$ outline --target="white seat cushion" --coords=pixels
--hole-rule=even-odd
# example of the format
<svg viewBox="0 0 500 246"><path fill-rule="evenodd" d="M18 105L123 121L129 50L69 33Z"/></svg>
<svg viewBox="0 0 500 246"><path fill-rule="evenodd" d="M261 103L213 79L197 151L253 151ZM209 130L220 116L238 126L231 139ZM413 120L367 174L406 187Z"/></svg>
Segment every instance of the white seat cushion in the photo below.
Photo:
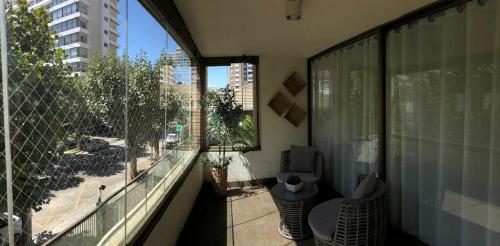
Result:
<svg viewBox="0 0 500 246"><path fill-rule="evenodd" d="M308 221L314 235L319 239L329 241L333 241L333 236L337 222L338 214L340 210L344 198L338 198L320 204L312 209L308 217Z"/></svg>
<svg viewBox="0 0 500 246"><path fill-rule="evenodd" d="M308 173L290 172L282 172L277 175L277 179L278 183L285 183L288 178L289 177L293 175L298 176L302 180L306 182L314 183L318 183L320 179L320 177L312 173Z"/></svg>

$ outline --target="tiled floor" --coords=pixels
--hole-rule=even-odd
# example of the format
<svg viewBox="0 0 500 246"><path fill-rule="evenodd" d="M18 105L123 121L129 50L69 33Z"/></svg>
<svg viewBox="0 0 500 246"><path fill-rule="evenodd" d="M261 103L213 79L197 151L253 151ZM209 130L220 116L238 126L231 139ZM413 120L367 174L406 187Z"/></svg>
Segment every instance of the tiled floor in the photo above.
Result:
<svg viewBox="0 0 500 246"><path fill-rule="evenodd" d="M204 185L191 212L190 216L178 240L177 245L189 245L254 246L275 246L294 245L303 246L314 245L312 237L299 241L292 241L283 237L278 233L277 228L279 221L279 213L269 192L270 187L274 184L270 184L267 186L259 186L243 188L233 188L225 198L220 197L216 197L209 185ZM423 245L418 241L396 232L391 232L386 240L388 245ZM320 186L320 195L316 197L316 203L319 203L339 196L329 188Z"/></svg>
<svg viewBox="0 0 500 246"><path fill-rule="evenodd" d="M185 227L178 241L178 245L235 245L239 246L272 245L314 245L312 237L296 242L285 238L280 235L277 230L279 221L279 213L269 192L269 188L265 186L248 187L242 189L238 188L234 188L228 193L228 197L224 198L216 198L212 192L210 186L206 185L202 189Z"/></svg>

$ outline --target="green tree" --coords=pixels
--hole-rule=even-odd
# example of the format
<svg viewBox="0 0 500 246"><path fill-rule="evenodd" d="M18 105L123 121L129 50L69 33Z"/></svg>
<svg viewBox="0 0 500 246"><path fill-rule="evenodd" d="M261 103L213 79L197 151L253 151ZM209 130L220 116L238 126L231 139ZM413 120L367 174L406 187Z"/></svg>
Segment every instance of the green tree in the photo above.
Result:
<svg viewBox="0 0 500 246"><path fill-rule="evenodd" d="M158 113L157 109L160 102L160 74L154 67L143 51L135 59L132 64L129 86L128 122L129 132L127 137L128 147L131 163L131 177L137 176L137 158L139 154L141 145L147 141L148 135L158 117Z"/></svg>
<svg viewBox="0 0 500 246"><path fill-rule="evenodd" d="M170 84L167 82L161 86L158 100L152 102L153 116L151 130L149 138L150 145L152 149L152 159L157 160L159 157L160 142L162 129L168 130L170 124L176 121L180 121L180 119L185 113L185 106L188 100L187 95L178 86ZM167 52L162 51L160 58L155 64L154 69L154 78L159 80L161 74L165 68L165 66L171 66L172 61L167 58Z"/></svg>
<svg viewBox="0 0 500 246"><path fill-rule="evenodd" d="M254 122L253 117L249 115L246 115L240 123L238 133L233 142L234 142L234 147L239 148L244 151L246 149L244 148L253 147L256 145L256 131L255 133L256 128Z"/></svg>
<svg viewBox="0 0 500 246"><path fill-rule="evenodd" d="M9 103L11 134L13 183L14 201L14 213L21 217L23 226L20 245L31 244L31 210L41 211L41 205L50 202L50 196L48 191L50 183L58 178L49 176L44 173L47 167L60 161L57 151L66 134L64 126L72 104L70 96L74 93L72 84L73 80L69 76L70 72L67 66L63 64L64 54L63 50L53 48L55 42L54 38L56 34L48 25L51 19L46 9L42 8L29 10L27 0L16 0L17 7L13 8L12 1L7 2L7 17L9 84ZM5 179L0 180L0 193L5 194ZM5 160L1 157L0 172L5 174ZM5 200L1 199L0 207L6 208ZM2 153L5 153L4 144L2 144Z"/></svg>
<svg viewBox="0 0 500 246"><path fill-rule="evenodd" d="M218 146L218 160L207 163L213 167L221 169L225 168L230 164L231 160L230 158L226 158L226 146L231 145L236 140L239 133L239 126L243 113L242 105L237 103L233 90L226 88L219 92L213 92L215 91L208 92L204 95L201 101L201 106L208 114L208 123L206 128L206 132L209 138L215 140Z"/></svg>
<svg viewBox="0 0 500 246"><path fill-rule="evenodd" d="M135 178L138 174L137 167L137 158L140 152L142 145L147 141L148 135L153 127L158 113L157 108L160 101L160 74L155 70L153 65L144 52L142 52L127 65L127 58L117 58L113 56L95 56L88 65L86 85L84 90L87 104L90 111L100 120L105 124L111 127L121 137L125 137L125 130L127 130L126 140L128 156L130 161L130 174L131 178ZM128 92L126 89L126 82L127 66L129 73ZM125 117L125 110L128 109L127 113L128 117Z"/></svg>
<svg viewBox="0 0 500 246"><path fill-rule="evenodd" d="M180 89L174 85L164 84L161 90L161 96L157 105L155 105L155 114L153 120L150 144L152 148L153 152L153 159L159 159L159 144L161 136L162 129L168 130L170 125L175 122L180 123L185 119L183 119L187 112L186 112L185 106L188 100L188 96Z"/></svg>

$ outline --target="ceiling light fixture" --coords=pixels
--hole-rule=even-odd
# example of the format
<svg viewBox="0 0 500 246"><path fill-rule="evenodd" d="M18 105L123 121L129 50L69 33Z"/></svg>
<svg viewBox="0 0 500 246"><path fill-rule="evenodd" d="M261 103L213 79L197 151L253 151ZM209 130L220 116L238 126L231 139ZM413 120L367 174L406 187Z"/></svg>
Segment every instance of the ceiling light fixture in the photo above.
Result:
<svg viewBox="0 0 500 246"><path fill-rule="evenodd" d="M301 18L301 6L302 0L285 0L286 14L286 18L291 21L300 20Z"/></svg>

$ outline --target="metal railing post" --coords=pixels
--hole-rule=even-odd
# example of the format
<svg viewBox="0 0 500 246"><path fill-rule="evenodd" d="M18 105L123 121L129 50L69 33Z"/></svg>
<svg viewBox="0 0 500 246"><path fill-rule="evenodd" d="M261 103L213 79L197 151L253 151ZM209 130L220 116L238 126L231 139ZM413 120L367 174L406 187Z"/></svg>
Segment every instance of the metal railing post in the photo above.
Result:
<svg viewBox="0 0 500 246"><path fill-rule="evenodd" d="M15 245L13 216L13 200L12 177L12 161L11 152L10 129L10 124L9 120L10 116L9 111L8 77L8 65L7 42L7 34L6 19L5 2L4 0L0 0L0 21L1 43L2 78L3 102L4 133L5 153L6 177L7 202L8 218L8 229L9 245L13 246Z"/></svg>

